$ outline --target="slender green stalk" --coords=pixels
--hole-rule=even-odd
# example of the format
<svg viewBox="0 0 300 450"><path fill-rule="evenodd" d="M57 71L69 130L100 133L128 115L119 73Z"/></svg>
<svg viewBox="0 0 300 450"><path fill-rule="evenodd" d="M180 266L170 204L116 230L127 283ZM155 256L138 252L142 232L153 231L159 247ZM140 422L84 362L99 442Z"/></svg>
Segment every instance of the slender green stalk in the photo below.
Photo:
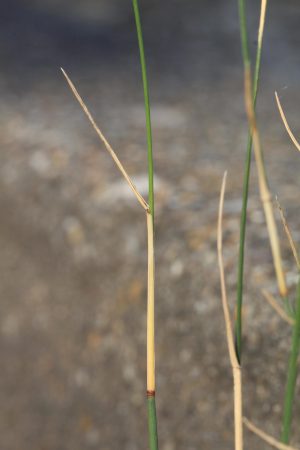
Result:
<svg viewBox="0 0 300 450"><path fill-rule="evenodd" d="M240 237L239 250L238 269L236 315L235 330L236 351L239 362L241 362L242 350L242 309L243 299L244 277L244 258L246 231L247 211L249 191L249 183L251 167L252 149L252 136L249 128L243 183L242 206L240 220ZM260 25L258 33L258 40L253 87L253 104L255 109L256 105L259 84L263 36L265 19L264 18L265 11L262 7ZM240 26L241 38L243 61L245 66L249 66L250 64L248 45L248 40L246 18L245 0L239 0L239 6Z"/></svg>
<svg viewBox="0 0 300 450"><path fill-rule="evenodd" d="M151 396L147 398L148 414L148 422L149 440L150 450L157 450L158 448L158 441L157 426L156 407L155 400L155 396Z"/></svg>
<svg viewBox="0 0 300 450"><path fill-rule="evenodd" d="M136 25L137 34L139 47L144 96L146 123L148 155L148 181L149 185L148 194L149 210L147 213L148 252L148 290L147 313L147 395L148 417L149 445L151 450L158 450L157 416L156 415L155 388L155 337L154 298L154 288L155 282L154 274L155 270L154 253L154 174L153 161L152 138L151 117L146 65L143 39L142 28L138 4L138 0L132 0Z"/></svg>
<svg viewBox="0 0 300 450"><path fill-rule="evenodd" d="M242 53L244 64L250 64L249 49L248 43L247 22L246 17L247 17L246 13L246 9L245 0L238 0L239 13L240 25L241 40L242 48Z"/></svg>
<svg viewBox="0 0 300 450"><path fill-rule="evenodd" d="M142 28L138 4L138 0L132 0L135 18L138 41L140 54L140 59L142 75L144 95L145 110L146 120L147 138L148 154L148 168L149 190L149 201L150 212L154 222L154 173L153 162L152 139L151 114L150 110L149 91L147 76L146 64Z"/></svg>
<svg viewBox="0 0 300 450"><path fill-rule="evenodd" d="M298 283L296 303L296 310L295 323L293 328L293 332L291 350L290 354L288 372L284 403L283 422L283 428L281 437L281 441L286 444L288 444L290 439L291 425L292 423L293 407L295 392L297 378L298 364L297 364L300 348L300 280Z"/></svg>

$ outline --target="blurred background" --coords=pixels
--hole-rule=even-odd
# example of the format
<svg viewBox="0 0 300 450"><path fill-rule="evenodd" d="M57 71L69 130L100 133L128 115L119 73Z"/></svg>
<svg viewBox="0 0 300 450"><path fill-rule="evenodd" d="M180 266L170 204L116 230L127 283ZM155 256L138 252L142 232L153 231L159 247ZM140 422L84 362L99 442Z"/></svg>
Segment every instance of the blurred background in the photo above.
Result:
<svg viewBox="0 0 300 450"><path fill-rule="evenodd" d="M11 0L0 4L0 143L1 147L0 220L0 359L0 429L2 450L139 450L148 448L145 400L146 244L144 216L69 90L59 68L64 67L86 101L105 134L144 195L147 191L147 164L142 87L131 2L122 0ZM157 339L157 398L161 450L233 448L232 382L224 331L216 256L216 220L219 190L223 171L228 168L229 176L225 210L224 250L229 293L232 304L235 297L239 218L247 127L245 121L237 6L235 0L143 0L141 6L151 94L156 177ZM278 438L291 331L262 300L261 287L277 292L254 169L252 178L246 263L244 366L245 415ZM295 239L299 239L299 175L300 159L284 130L274 103L274 89L278 91L295 134L300 136L299 33L300 6L298 0L271 0L268 10L258 111L271 187L284 205ZM284 261L290 288L295 286L297 272L284 236L281 231ZM255 51L259 1L248 2L251 51ZM295 408L294 443L299 443L299 401ZM246 431L247 446L266 448Z"/></svg>

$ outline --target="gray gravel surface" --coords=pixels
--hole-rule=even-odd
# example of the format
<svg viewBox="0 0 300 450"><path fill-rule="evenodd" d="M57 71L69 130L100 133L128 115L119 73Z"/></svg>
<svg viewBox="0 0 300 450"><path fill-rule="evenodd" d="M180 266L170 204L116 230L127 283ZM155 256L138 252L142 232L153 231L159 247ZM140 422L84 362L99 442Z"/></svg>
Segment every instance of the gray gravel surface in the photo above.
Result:
<svg viewBox="0 0 300 450"><path fill-rule="evenodd" d="M0 353L1 357L0 396L0 448L4 450L139 450L148 448L145 397L146 247L144 216L69 91L58 67L66 68L134 180L146 196L147 184L143 102L137 48L130 2L38 2L12 0L0 6L0 117L1 164L0 169L0 299ZM143 15L151 92L156 176L157 344L157 398L161 450L233 449L232 382L224 332L216 254L216 218L221 177L225 168L229 170L224 223L224 254L230 302L235 299L239 217L246 134L237 11L235 0L143 2ZM279 437L287 359L291 330L265 304L261 294L262 287L277 292L254 169L252 177L246 262L244 365L245 414L271 434ZM299 157L286 135L275 107L273 91L278 90L295 134L300 136L299 35L300 9L297 0L271 1L268 17L259 108L259 119L271 187L285 207L295 239L299 240ZM298 277L285 237L281 231L284 263L292 293ZM258 1L250 2L251 49L254 51ZM295 408L293 443L299 444L299 401ZM267 448L246 432L246 448Z"/></svg>

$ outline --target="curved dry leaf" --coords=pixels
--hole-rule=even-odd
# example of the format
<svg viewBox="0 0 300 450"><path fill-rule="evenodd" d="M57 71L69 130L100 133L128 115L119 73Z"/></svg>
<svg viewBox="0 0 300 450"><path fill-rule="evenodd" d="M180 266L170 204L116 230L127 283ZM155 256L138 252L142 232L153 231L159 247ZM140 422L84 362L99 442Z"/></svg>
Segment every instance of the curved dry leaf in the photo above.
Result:
<svg viewBox="0 0 300 450"><path fill-rule="evenodd" d="M279 99L277 92L275 90L275 96L277 104L281 118L288 134L290 138L294 144L296 148L300 151L300 144L295 137L290 128L285 115Z"/></svg>
<svg viewBox="0 0 300 450"><path fill-rule="evenodd" d="M143 197L139 192L131 179L114 151L109 143L96 123L93 117L90 112L73 83L62 67L61 70L72 92L82 108L96 132L98 136L103 143L109 153L122 174L126 180L137 199L146 212L147 210L148 212L149 206Z"/></svg>
<svg viewBox="0 0 300 450"><path fill-rule="evenodd" d="M272 294L265 290L262 290L262 293L264 297L268 302L271 306L277 313L282 319L291 325L294 325L294 321L285 311L279 304L273 296Z"/></svg>
<svg viewBox="0 0 300 450"><path fill-rule="evenodd" d="M266 442L279 450L299 450L293 447L282 443L277 440L263 431L257 427L250 421L246 418L244 416L243 421L244 423L247 428Z"/></svg>
<svg viewBox="0 0 300 450"><path fill-rule="evenodd" d="M225 190L227 173L225 171L223 178L220 196L218 219L218 234L217 239L218 257L220 276L222 299L222 303L226 329L227 342L228 346L230 361L232 367L234 383L234 399L235 445L235 450L243 450L243 436L242 413L242 385L241 368L238 361L235 349L228 302L226 290L225 275L222 250L223 212Z"/></svg>
<svg viewBox="0 0 300 450"><path fill-rule="evenodd" d="M276 201L285 232L289 242L295 261L299 271L300 271L300 259L293 238L284 213L278 198L276 198Z"/></svg>
<svg viewBox="0 0 300 450"><path fill-rule="evenodd" d="M226 332L228 348L229 352L230 360L232 367L239 366L236 355L233 335L229 309L226 288L225 275L222 250L223 250L222 240L223 230L223 216L224 200L226 184L227 172L225 172L223 176L222 184L221 188L219 204L218 223L217 244L218 252L218 258L220 278L221 287L222 303L225 322L226 328Z"/></svg>

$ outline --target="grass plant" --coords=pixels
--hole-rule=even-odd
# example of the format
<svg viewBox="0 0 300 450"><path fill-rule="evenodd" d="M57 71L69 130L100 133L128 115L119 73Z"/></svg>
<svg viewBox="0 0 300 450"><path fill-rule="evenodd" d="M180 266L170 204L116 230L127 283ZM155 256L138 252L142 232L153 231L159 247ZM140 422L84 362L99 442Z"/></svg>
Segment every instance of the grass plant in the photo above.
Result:
<svg viewBox="0 0 300 450"><path fill-rule="evenodd" d="M122 174L142 207L146 213L148 245L148 277L147 300L147 398L148 420L149 440L150 450L158 450L157 418L156 413L155 390L155 348L154 305L155 268L154 251L154 178L152 142L151 117L145 56L141 22L138 4L138 0L132 0L136 25L140 56L144 96L147 136L148 158L148 180L149 184L148 193L148 204L136 187L113 149L96 123L90 112L70 78L62 68L62 71L72 91L99 137Z"/></svg>
<svg viewBox="0 0 300 450"><path fill-rule="evenodd" d="M259 187L261 199L264 209L266 220L271 246L279 290L282 297L286 299L287 293L287 288L282 264L279 239L275 220L271 194L268 185L261 144L257 123L255 110L252 98L252 90L251 67L249 61L244 55L245 95L245 101L247 116L253 140L255 156L258 171ZM283 444L289 444L293 413L293 405L294 401L298 367L297 363L300 349L300 285L298 284L296 299L296 308L295 317L293 323L293 334L288 369L287 381L283 409L283 426L281 440ZM299 265L299 259L291 235L281 208L279 207L284 226L298 267ZM276 99L281 116L288 133L298 150L298 144L288 125L277 94ZM243 39L245 38L242 33Z"/></svg>
<svg viewBox="0 0 300 450"><path fill-rule="evenodd" d="M263 205L270 241L274 264L280 294L285 299L287 295L287 289L284 271L283 271L280 247L277 228L275 220L271 193L269 189L259 133L257 123L255 109L253 102L253 93L250 62L246 52L243 50L244 60L245 98L246 109L250 131L252 135L256 162L258 171L259 188L261 200ZM300 346L300 288L298 285L296 300L296 312L295 321L293 325L293 332L292 345L290 354L286 390L283 411L283 429L281 437L281 441L285 444L289 443L292 419L293 404L294 400L297 375L297 362ZM242 36L243 43L247 42L247 32L243 29ZM245 17L242 21L242 26L245 26ZM245 9L243 9L241 14L245 14ZM277 95L277 102L280 106ZM267 0L262 0L262 3ZM279 108L282 114L282 109ZM287 122L285 120L285 127Z"/></svg>
<svg viewBox="0 0 300 450"><path fill-rule="evenodd" d="M111 146L96 123L90 112L76 88L66 72L62 68L62 71L73 93L96 132L100 139L111 156L133 192L146 214L147 224L148 248L148 263L147 316L147 388L149 433L150 447L151 450L158 450L155 400L155 362L154 339L154 244L153 221L153 217L150 212L150 207L138 190Z"/></svg>
<svg viewBox="0 0 300 450"><path fill-rule="evenodd" d="M242 413L243 409L242 392L242 370L241 366L242 346L242 314L243 292L244 264L244 255L246 231L246 222L249 191L249 182L251 163L253 131L249 123L249 130L244 175L241 216L240 221L240 238L238 268L237 297L236 304L235 337L232 328L226 290L226 286L222 250L222 224L224 200L227 173L224 174L220 195L217 239L218 255L223 311L225 321L227 341L230 362L232 367L233 377L235 437L235 450L243 450L243 428ZM251 101L253 110L255 110L257 97L261 62L262 45L267 3L267 0L262 0L258 36L258 41L254 79L254 83ZM242 47L242 52L245 69L251 74L246 17L245 0L238 0L239 9L240 27Z"/></svg>
<svg viewBox="0 0 300 450"><path fill-rule="evenodd" d="M147 72L141 20L138 0L132 0L139 48L144 96L148 158L148 192L149 212L147 216L148 242L148 300L147 323L147 396L148 418L148 426L150 450L158 450L158 438L157 425L156 404L155 393L156 395L155 376L155 325L154 302L154 278L155 272L154 249L154 174L152 139L151 112L150 109L149 90Z"/></svg>
<svg viewBox="0 0 300 450"><path fill-rule="evenodd" d="M233 371L234 382L235 450L243 448L243 434L241 421L242 411L241 357L242 353L242 314L244 267L244 255L246 231L246 221L249 192L249 180L251 164L252 144L253 145L258 175L259 190L265 216L279 292L283 299L287 300L288 291L282 262L279 237L275 219L273 202L268 183L266 170L256 116L256 104L260 74L261 58L263 37L267 4L267 0L261 0L261 7L255 68L254 76L252 80L251 64L248 44L247 19L245 0L238 0L243 61L244 67L244 81L245 107L247 115L249 129L243 187L243 197L240 224L240 238L238 268L235 332L235 347L233 352L232 345L233 339L226 292L224 270L222 259L222 216L226 177L224 176L221 190L218 225L218 253L222 298L230 360ZM264 296L278 314L293 327L293 332L284 405L283 420L283 429L280 443L245 420L247 426L271 444L283 449L288 449L293 412L293 406L297 376L297 363L300 347L300 282L297 289L295 318L290 316L267 291L263 291ZM288 226L282 210L279 204L279 209L284 227L293 252L296 263L299 269L299 258ZM276 98L281 116L287 131L296 148L300 151L300 146L291 131L284 114L277 93ZM237 382L236 372L240 374ZM239 397L239 403L235 402Z"/></svg>
<svg viewBox="0 0 300 450"><path fill-rule="evenodd" d="M279 292L283 299L287 297L287 287L281 259L280 244L274 214L274 208L268 182L255 111L259 84L264 30L267 6L267 0L261 0L261 5L255 68L252 81L251 64L249 55L245 0L238 0L244 72L245 92L245 104L249 127L243 186L243 197L240 221L240 233L236 311L236 318L233 327L228 303L223 258L223 212L227 173L223 176L219 204L217 241L222 303L226 332L228 351L233 377L235 450L243 450L243 423L253 432L271 445L281 450L295 450L289 444L292 422L297 373L297 364L300 348L300 280L297 289L294 316L289 315L269 292L263 290L263 295L275 311L292 327L293 331L283 412L283 428L280 442L259 429L243 416L242 370L241 366L242 350L242 318L245 240L246 236L246 224L252 152L253 146L258 173L259 190L266 220ZM150 100L141 20L138 0L132 0L139 49L145 109L148 163L148 200L146 201L137 188L115 152L96 123L88 108L67 73L62 69L70 88L103 144L128 184L146 215L148 251L147 330L147 397L149 444L150 450L158 450L158 437L155 395L156 391L155 376L155 269L154 246L155 231L154 222L155 201L154 196L154 172ZM300 259L283 211L278 202L279 212L299 271L300 273ZM296 148L300 151L300 145L293 134L288 124L277 94L276 100L285 127Z"/></svg>

